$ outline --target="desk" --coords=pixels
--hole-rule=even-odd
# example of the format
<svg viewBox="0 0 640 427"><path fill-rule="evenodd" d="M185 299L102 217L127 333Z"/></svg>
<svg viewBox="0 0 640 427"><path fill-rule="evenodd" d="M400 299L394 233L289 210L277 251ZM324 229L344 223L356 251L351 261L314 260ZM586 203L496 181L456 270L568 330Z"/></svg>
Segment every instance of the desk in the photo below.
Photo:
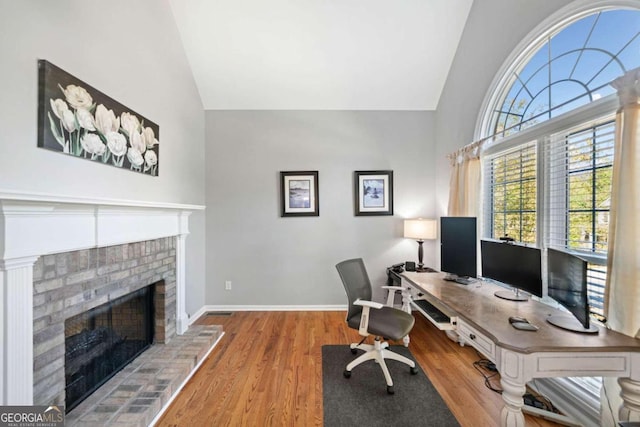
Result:
<svg viewBox="0 0 640 427"><path fill-rule="evenodd" d="M403 301L418 298L418 294L450 317L450 329L454 329L460 337L461 345L470 344L494 363L500 372L504 404L501 414L501 426L525 426L522 410L526 383L535 378L581 376L618 377L623 404L619 412L620 420L640 421L640 340L601 327L597 335L582 334L563 330L546 323L546 317L563 312L538 301L516 302L498 298L493 295L495 291L505 289L482 280L467 286L443 280L444 273L419 273L405 272L400 275L403 289ZM514 329L508 322L509 316L522 316L540 328L537 332L522 331Z"/></svg>

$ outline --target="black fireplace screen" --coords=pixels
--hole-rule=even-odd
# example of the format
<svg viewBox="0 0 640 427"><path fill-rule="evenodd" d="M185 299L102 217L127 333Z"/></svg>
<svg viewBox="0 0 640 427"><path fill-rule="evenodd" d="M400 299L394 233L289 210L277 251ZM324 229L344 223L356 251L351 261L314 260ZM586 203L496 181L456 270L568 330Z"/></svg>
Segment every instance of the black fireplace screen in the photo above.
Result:
<svg viewBox="0 0 640 427"><path fill-rule="evenodd" d="M65 345L66 411L68 412L76 406L152 344L154 333L153 284L68 319L65 322Z"/></svg>

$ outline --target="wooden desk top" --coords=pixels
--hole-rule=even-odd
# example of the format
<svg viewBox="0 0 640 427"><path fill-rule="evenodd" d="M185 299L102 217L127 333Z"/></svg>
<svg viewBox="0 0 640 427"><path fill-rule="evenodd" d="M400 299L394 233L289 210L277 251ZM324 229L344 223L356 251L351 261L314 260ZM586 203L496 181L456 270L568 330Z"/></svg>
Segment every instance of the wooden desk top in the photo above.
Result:
<svg viewBox="0 0 640 427"><path fill-rule="evenodd" d="M445 309L449 315L457 315L501 347L523 353L544 352L583 352L596 350L609 352L622 351L640 352L640 340L599 326L599 334L585 334L568 331L549 324L546 320L548 316L567 313L532 299L526 302L518 302L506 300L494 296L494 291L506 289L490 282L479 280L469 286L443 280L445 273L426 273L404 272L402 276L424 292L425 298L435 305ZM517 330L510 325L508 319L512 316L523 317L540 328L536 332Z"/></svg>

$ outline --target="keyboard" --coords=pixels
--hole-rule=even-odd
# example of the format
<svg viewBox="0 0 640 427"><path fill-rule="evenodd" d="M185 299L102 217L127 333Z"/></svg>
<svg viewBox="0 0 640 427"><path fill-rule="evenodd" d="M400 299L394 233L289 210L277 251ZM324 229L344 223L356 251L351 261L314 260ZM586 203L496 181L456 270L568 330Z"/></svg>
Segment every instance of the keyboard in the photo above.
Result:
<svg viewBox="0 0 640 427"><path fill-rule="evenodd" d="M465 278L459 277L454 280L457 283L464 285L469 285L476 282L476 279L470 278Z"/></svg>
<svg viewBox="0 0 640 427"><path fill-rule="evenodd" d="M412 302L419 307L425 312L435 321L438 323L449 323L451 318L443 313L436 307L427 301L425 300L413 300Z"/></svg>

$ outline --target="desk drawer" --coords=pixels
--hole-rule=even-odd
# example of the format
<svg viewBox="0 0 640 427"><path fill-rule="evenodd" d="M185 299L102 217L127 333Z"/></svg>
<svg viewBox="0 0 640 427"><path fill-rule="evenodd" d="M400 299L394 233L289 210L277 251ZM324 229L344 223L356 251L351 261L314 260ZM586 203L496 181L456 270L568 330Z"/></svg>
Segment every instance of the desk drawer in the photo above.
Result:
<svg viewBox="0 0 640 427"><path fill-rule="evenodd" d="M471 345L484 355L486 357L495 362L495 347L493 341L460 319L458 319L458 327L457 331L459 335L464 341L467 344Z"/></svg>

